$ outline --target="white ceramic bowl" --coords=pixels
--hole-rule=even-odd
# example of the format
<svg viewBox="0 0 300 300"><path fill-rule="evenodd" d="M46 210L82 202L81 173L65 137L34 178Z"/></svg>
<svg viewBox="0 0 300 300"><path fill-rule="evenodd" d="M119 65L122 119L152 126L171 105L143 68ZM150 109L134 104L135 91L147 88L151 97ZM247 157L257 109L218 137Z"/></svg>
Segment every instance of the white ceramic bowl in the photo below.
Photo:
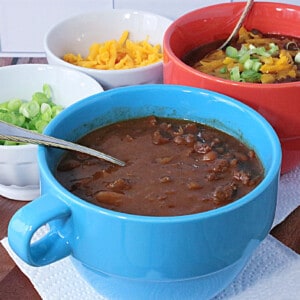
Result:
<svg viewBox="0 0 300 300"><path fill-rule="evenodd" d="M44 40L44 47L49 65L50 64L68 66L68 67L85 72L100 82L104 89L108 89L121 86L152 83L162 83L163 69L162 62L158 62L147 66L131 69L123 70L99 70L81 67L65 62L62 58L64 54L69 53L80 54L85 57L88 54L90 45L96 42L101 43L113 39L118 40L124 31L128 30L130 35L129 39L136 42L149 38L149 43L154 45L158 44L163 45L163 37L166 30L172 22L171 20L162 16L142 11L118 9L113 9L106 11L82 14L64 20L57 24L48 31Z"/></svg>
<svg viewBox="0 0 300 300"><path fill-rule="evenodd" d="M75 102L104 90L99 83L87 75L83 73L60 66L52 66L45 64L21 64L19 65L6 66L0 68L0 80L1 84L0 95L0 102L4 102L13 98L19 98L25 100L31 100L32 94L38 91L42 91L43 84L49 84L52 89L54 103L59 104L65 107L69 106ZM0 195L11 199L20 200L31 200L39 195L39 174L37 162L37 145L26 144L28 145L8 146L0 145Z"/></svg>

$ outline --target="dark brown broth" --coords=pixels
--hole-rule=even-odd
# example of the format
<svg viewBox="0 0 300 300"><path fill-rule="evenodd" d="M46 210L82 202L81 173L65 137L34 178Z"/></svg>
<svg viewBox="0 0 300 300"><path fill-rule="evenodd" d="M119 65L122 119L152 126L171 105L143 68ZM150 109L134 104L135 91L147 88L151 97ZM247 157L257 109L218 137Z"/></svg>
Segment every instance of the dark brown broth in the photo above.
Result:
<svg viewBox="0 0 300 300"><path fill-rule="evenodd" d="M262 179L264 174L262 166L255 153L235 138L213 128L200 124L188 121L151 117L136 119L113 124L96 130L88 134L79 141L82 144L115 156L126 162L126 166L122 167L91 157L73 152L69 152L58 165L56 175L59 182L74 194L90 202L108 209L137 215L158 216L168 216L192 214L218 208L240 198L254 189Z"/></svg>

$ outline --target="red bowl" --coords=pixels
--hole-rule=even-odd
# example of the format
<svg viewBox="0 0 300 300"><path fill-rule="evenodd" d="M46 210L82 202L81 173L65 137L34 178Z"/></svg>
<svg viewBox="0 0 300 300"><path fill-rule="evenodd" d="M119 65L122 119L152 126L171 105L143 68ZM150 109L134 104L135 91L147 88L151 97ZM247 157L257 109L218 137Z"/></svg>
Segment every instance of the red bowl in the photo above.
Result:
<svg viewBox="0 0 300 300"><path fill-rule="evenodd" d="M259 84L236 82L215 77L196 70L184 63L182 59L188 52L202 45L227 38L236 24L246 3L236 2L209 6L187 13L173 22L166 31L163 44L164 50L164 83L185 85L203 88L225 94L241 101L252 107L260 113L269 121L276 131L280 139L283 153L282 173L286 173L300 164L300 82L273 84ZM258 2L253 4L251 11L245 22L245 27L249 29L255 28L265 33L269 33L300 37L300 6L269 2Z"/></svg>

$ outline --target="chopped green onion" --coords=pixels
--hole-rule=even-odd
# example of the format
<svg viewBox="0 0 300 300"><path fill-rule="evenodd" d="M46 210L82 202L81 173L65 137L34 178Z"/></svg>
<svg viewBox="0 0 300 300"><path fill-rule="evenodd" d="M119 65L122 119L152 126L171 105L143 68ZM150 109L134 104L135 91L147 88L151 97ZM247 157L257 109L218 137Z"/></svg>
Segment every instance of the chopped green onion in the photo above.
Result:
<svg viewBox="0 0 300 300"><path fill-rule="evenodd" d="M9 111L13 111L18 112L20 107L22 103L23 102L19 99L13 99L7 102L7 108Z"/></svg>
<svg viewBox="0 0 300 300"><path fill-rule="evenodd" d="M42 103L41 108L41 119L49 122L52 118L52 110L50 105L46 103Z"/></svg>
<svg viewBox="0 0 300 300"><path fill-rule="evenodd" d="M19 143L12 141L8 141L4 140L6 141L2 141L2 145L9 146L14 145L18 145Z"/></svg>
<svg viewBox="0 0 300 300"><path fill-rule="evenodd" d="M269 43L268 51L265 47L256 47L255 45L251 44L247 46L243 44L239 50L232 46L228 46L225 51L226 56L235 59L238 63L243 65L243 72L240 71L240 67L238 66L233 67L230 71L230 79L234 81L256 82L260 82L261 74L259 71L263 63L258 56L268 57L272 56L277 55L279 51L279 47L274 43ZM300 63L300 50L295 57L295 63ZM228 71L225 66L218 71L222 74L226 73Z"/></svg>
<svg viewBox="0 0 300 300"><path fill-rule="evenodd" d="M239 68L240 67L236 66L232 68L230 72L230 79L234 81L240 81L240 73Z"/></svg>
<svg viewBox="0 0 300 300"><path fill-rule="evenodd" d="M241 77L244 81L249 82L259 82L261 77L261 74L253 70L246 70L241 73Z"/></svg>
<svg viewBox="0 0 300 300"><path fill-rule="evenodd" d="M48 84L44 84L43 87L43 92L49 100L52 100L52 92L51 88Z"/></svg>
<svg viewBox="0 0 300 300"><path fill-rule="evenodd" d="M17 126L42 133L44 129L53 118L63 110L63 107L52 102L52 90L48 84L43 84L43 92L36 92L32 95L32 99L29 101L27 101L15 98L2 103L0 103L0 120L9 123L13 124ZM0 140L0 145L15 145L20 143L11 142Z"/></svg>
<svg viewBox="0 0 300 300"><path fill-rule="evenodd" d="M262 66L262 63L259 61L253 61L252 70L256 72L258 72L259 71L261 66Z"/></svg>
<svg viewBox="0 0 300 300"><path fill-rule="evenodd" d="M13 123L13 124L15 123L17 118L16 117L15 113L13 112L9 114L8 114L5 112L0 112L0 120L8 123Z"/></svg>
<svg viewBox="0 0 300 300"><path fill-rule="evenodd" d="M250 59L250 54L248 52L244 52L246 53L239 54L239 62L243 64L248 60Z"/></svg>
<svg viewBox="0 0 300 300"><path fill-rule="evenodd" d="M272 55L266 51L265 47L257 47L255 51L255 53L264 57L269 57Z"/></svg>
<svg viewBox="0 0 300 300"><path fill-rule="evenodd" d="M240 57L247 53L248 55L249 53L249 51L246 45L244 44L243 43L239 51L238 52L239 57Z"/></svg>
<svg viewBox="0 0 300 300"><path fill-rule="evenodd" d="M49 99L46 94L45 94L41 92L37 92L33 94L32 97L32 101L34 101L38 103L40 106L42 103L46 103L49 102Z"/></svg>
<svg viewBox="0 0 300 300"><path fill-rule="evenodd" d="M37 120L35 123L35 127L38 132L43 132L43 131L48 124L50 122L45 120L39 119L41 120Z"/></svg>
<svg viewBox="0 0 300 300"><path fill-rule="evenodd" d="M254 61L249 58L246 62L245 60L244 67L246 70L251 70L252 67L254 63Z"/></svg>
<svg viewBox="0 0 300 300"><path fill-rule="evenodd" d="M279 51L279 49L278 45L277 45L274 43L269 43L270 50L269 48L268 53L271 55L277 55Z"/></svg>
<svg viewBox="0 0 300 300"><path fill-rule="evenodd" d="M233 58L238 58L238 50L235 48L231 46L228 46L225 51L227 56Z"/></svg>
<svg viewBox="0 0 300 300"><path fill-rule="evenodd" d="M218 71L222 74L225 74L228 70L226 66L225 66L223 67Z"/></svg>
<svg viewBox="0 0 300 300"><path fill-rule="evenodd" d="M34 101L29 101L31 102L26 102L22 103L22 104L19 109L19 112L25 116L27 118L32 118L36 116L39 112L40 111L40 107L38 103Z"/></svg>
<svg viewBox="0 0 300 300"><path fill-rule="evenodd" d="M295 56L294 61L295 59L295 63L300 64L300 52L298 52Z"/></svg>
<svg viewBox="0 0 300 300"><path fill-rule="evenodd" d="M5 112L9 109L7 108L8 106L8 101L5 102L1 103L0 104L0 111Z"/></svg>
<svg viewBox="0 0 300 300"><path fill-rule="evenodd" d="M256 47L254 45L250 44L249 47L249 53L250 55L254 53L256 53Z"/></svg>
<svg viewBox="0 0 300 300"><path fill-rule="evenodd" d="M52 118L53 118L59 114L63 109L63 107L59 105L55 105L57 106L53 106L52 109Z"/></svg>

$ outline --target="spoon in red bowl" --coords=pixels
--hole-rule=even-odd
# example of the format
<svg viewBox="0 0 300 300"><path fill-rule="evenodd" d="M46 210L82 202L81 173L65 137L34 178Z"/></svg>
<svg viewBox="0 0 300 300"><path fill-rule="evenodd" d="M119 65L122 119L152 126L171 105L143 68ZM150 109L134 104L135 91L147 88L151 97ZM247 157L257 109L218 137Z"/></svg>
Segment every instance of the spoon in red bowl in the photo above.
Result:
<svg viewBox="0 0 300 300"><path fill-rule="evenodd" d="M106 154L84 146L74 143L42 134L31 131L8 123L0 121L0 140L6 140L24 143L38 144L53 147L60 148L68 150L75 151L90 155L110 162L116 164L120 166L125 166L125 162Z"/></svg>
<svg viewBox="0 0 300 300"><path fill-rule="evenodd" d="M221 49L220 50L226 47L230 42L237 34L239 30L243 24L247 16L251 9L252 5L254 1L255 0L247 0L247 2L244 9L242 14L240 18L232 32L225 42L217 49Z"/></svg>

